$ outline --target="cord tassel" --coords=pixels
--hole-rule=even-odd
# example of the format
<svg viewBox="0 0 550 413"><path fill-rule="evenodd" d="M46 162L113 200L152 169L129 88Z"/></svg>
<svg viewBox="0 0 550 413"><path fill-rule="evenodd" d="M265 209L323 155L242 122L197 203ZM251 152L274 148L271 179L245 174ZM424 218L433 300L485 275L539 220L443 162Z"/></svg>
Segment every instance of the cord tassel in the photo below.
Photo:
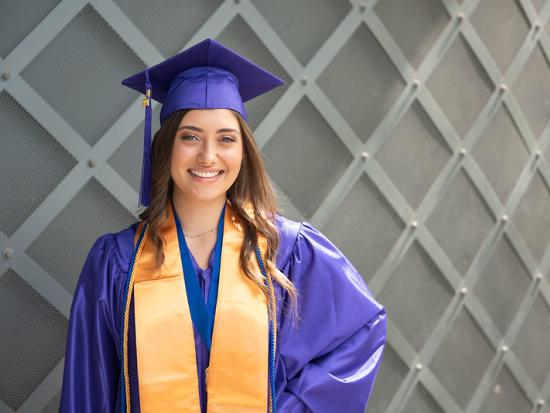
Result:
<svg viewBox="0 0 550 413"><path fill-rule="evenodd" d="M262 252L258 244L256 244L255 252L260 269L264 277L264 284L268 290L269 300L268 305L269 327L269 353L268 374L269 378L268 401L268 409L269 413L276 413L277 409L276 396L276 381L275 360L277 336L277 318L276 299L271 274L267 271L262 258Z"/></svg>

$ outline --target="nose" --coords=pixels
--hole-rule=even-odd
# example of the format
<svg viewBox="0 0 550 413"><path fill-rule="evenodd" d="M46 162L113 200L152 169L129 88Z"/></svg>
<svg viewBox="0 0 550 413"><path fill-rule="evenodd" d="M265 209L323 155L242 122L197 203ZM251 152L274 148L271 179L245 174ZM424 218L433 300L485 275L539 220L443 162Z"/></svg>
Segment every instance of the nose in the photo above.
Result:
<svg viewBox="0 0 550 413"><path fill-rule="evenodd" d="M207 165L213 164L216 159L216 145L214 140L205 140L198 155L198 159L199 163Z"/></svg>

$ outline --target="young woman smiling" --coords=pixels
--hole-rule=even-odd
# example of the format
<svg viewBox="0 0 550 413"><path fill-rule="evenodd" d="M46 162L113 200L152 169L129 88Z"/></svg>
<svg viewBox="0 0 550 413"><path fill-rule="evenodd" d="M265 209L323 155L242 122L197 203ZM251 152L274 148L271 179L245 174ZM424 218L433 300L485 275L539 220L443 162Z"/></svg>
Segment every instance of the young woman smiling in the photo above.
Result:
<svg viewBox="0 0 550 413"><path fill-rule="evenodd" d="M93 244L77 284L71 310L60 412L128 412L259 413L279 411L293 413L364 412L381 361L386 337L386 310L374 298L357 271L338 248L308 222L295 222L278 214L276 198L247 119L243 103L282 84L282 80L212 39L207 39L173 57L123 81L125 85L145 94L145 140L140 204L146 207L137 223L117 233L104 235ZM161 126L150 144L151 98L162 103Z"/></svg>

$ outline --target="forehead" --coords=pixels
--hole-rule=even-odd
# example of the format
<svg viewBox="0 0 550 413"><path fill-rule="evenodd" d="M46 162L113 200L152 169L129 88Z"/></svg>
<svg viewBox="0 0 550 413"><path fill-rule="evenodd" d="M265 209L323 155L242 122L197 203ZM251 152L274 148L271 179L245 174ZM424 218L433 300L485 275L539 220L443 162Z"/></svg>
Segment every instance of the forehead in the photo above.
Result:
<svg viewBox="0 0 550 413"><path fill-rule="evenodd" d="M180 122L180 126L185 125L190 125L197 126L203 129L222 127L229 127L238 128L239 124L235 115L230 109L197 109L195 110L191 110L186 113Z"/></svg>

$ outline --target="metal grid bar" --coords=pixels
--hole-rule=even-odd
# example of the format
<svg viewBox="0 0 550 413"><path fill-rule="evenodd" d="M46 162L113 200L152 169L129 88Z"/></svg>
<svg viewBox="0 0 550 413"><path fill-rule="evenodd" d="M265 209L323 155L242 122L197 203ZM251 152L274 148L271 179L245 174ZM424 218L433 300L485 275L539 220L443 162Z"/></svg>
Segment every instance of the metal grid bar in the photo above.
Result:
<svg viewBox="0 0 550 413"><path fill-rule="evenodd" d="M550 305L550 285L544 278L539 280L535 275L547 273L550 267L550 248L547 248L539 267L513 222L504 222L499 219L505 213L511 216L525 193L532 178L539 172L549 186L550 170L548 164L537 152L550 145L550 125L547 125L538 145L526 119L512 92L499 89L501 83L512 84L521 72L534 47L540 46L549 59L550 42L542 27L550 15L550 3L546 3L538 15L529 1L519 1L533 27L506 73L502 75L468 19L480 0L465 1L460 7L454 0L443 0L452 18L416 72L374 11L377 0L364 3L353 2L353 8L305 67L300 64L277 34L250 1L224 2L188 43L186 47L207 36L216 36L239 13L295 81L254 131L260 146L264 146L300 100L306 96L331 125L354 159L314 215L311 222L322 228L363 173L375 183L388 202L407 225L369 285L375 294L379 292L414 240L418 240L456 291L455 296L421 351L418 355L390 319L388 330L389 342L410 369L386 412L400 412L419 379L446 412L462 411L429 368L416 369L418 363L427 364L446 335L449 328L464 304L495 348L496 353L466 411L470 413L478 412L503 363L507 365L531 400L550 397L550 376L546 381L540 395L513 351L499 352L502 343L511 346L538 293ZM16 262L21 275L27 280L34 279L37 265L24 252L28 246L92 176L102 183L120 203L133 213L137 194L106 161L142 119L142 110L133 104L93 147L89 146L18 74L87 3L64 0L0 63L0 70L11 73L10 80L0 83L0 91L4 88L80 162L10 238L3 237L0 245L14 249L17 261L5 262L3 269ZM393 62L406 84L405 89L367 142L363 144L315 81L360 24L366 24ZM454 153L429 190L416 211L408 204L374 157L399 121L416 99L431 118ZM460 170L464 170L496 218L495 223L463 279L424 224ZM459 34L468 43L495 86L495 90L463 142L429 91L423 85ZM507 333L502 338L482 305L469 291L487 264L494 242L505 234L534 278ZM532 155L507 202L504 206L472 157L461 154L461 149L471 150L501 104L506 105ZM162 61L162 55L111 0L95 0L90 3L147 65ZM39 411L59 389L53 378L36 390L20 411ZM54 288L36 284L36 289L67 316L67 297ZM94 168L88 167L88 159L94 159L98 165ZM46 273L41 278L57 285ZM460 292L463 286L469 290L466 296ZM533 412L538 410L541 406L534 405ZM370 155L365 162L364 152Z"/></svg>

